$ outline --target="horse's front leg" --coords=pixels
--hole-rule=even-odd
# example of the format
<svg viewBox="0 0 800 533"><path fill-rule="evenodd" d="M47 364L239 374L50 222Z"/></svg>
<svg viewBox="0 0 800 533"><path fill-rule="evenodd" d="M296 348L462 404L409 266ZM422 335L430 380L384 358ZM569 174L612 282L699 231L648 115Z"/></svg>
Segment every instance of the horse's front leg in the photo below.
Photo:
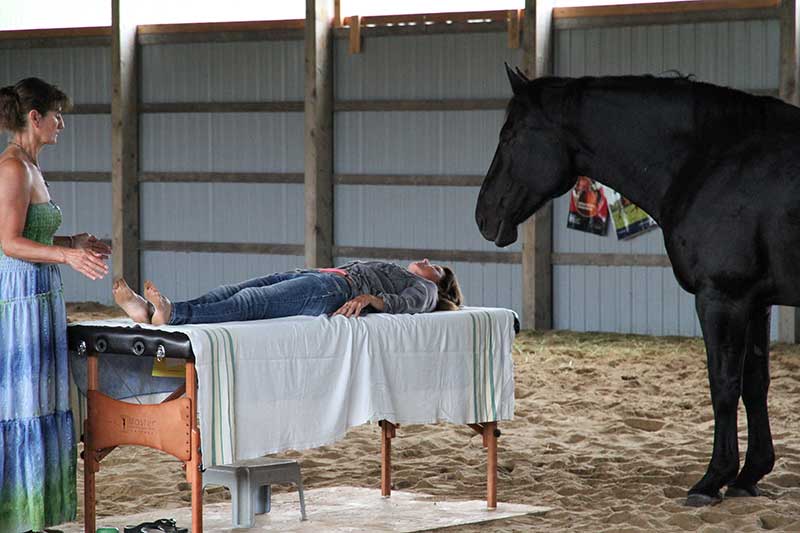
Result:
<svg viewBox="0 0 800 533"><path fill-rule="evenodd" d="M749 311L746 303L729 298L718 291L706 290L696 296L696 306L706 345L708 372L713 410L715 419L713 452L710 463L704 476L689 492L686 504L692 506L710 505L721 500L720 489L735 478L739 468L739 455L737 435L737 409L741 391L741 378Z"/></svg>
<svg viewBox="0 0 800 533"><path fill-rule="evenodd" d="M756 309L750 322L744 365L742 389L742 398L746 409L748 430L748 446L744 465L737 478L728 488L725 497L750 496L758 496L760 492L756 483L773 468L775 457L768 415L767 397L770 380L769 371L769 341L770 307Z"/></svg>

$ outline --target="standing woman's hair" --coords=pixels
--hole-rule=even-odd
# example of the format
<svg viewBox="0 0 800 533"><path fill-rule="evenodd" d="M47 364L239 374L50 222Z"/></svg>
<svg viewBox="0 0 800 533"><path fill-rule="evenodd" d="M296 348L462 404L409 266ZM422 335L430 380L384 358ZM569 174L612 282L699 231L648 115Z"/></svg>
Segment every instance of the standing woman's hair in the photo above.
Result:
<svg viewBox="0 0 800 533"><path fill-rule="evenodd" d="M24 130L27 124L27 115L32 109L43 115L50 111L59 110L68 111L71 105L70 101L66 94L56 86L34 77L30 77L22 80L15 84L0 88L0 130L7 130L13 133Z"/></svg>
<svg viewBox="0 0 800 533"><path fill-rule="evenodd" d="M442 279L437 283L438 293L438 302L435 311L447 311L458 310L463 303L463 296L457 279L452 269L446 266L441 266L444 273Z"/></svg>

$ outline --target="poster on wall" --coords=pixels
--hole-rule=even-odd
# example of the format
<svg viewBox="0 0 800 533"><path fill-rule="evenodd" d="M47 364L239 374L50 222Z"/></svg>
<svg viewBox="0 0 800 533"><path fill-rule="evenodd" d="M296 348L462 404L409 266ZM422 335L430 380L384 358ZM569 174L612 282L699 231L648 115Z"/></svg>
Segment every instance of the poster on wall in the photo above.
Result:
<svg viewBox="0 0 800 533"><path fill-rule="evenodd" d="M605 188L608 199L611 216L617 236L619 240L627 240L657 228L657 224L646 212L626 198L612 189Z"/></svg>
<svg viewBox="0 0 800 533"><path fill-rule="evenodd" d="M607 231L609 214L608 203L602 186L588 177L580 176L572 191L570 199L567 227L573 229L599 235L605 235Z"/></svg>

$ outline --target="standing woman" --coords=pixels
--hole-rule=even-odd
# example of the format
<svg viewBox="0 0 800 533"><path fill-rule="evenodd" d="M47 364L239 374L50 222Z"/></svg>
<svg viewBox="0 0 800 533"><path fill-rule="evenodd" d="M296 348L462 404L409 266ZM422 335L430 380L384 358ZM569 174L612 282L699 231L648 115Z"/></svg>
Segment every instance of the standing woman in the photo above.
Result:
<svg viewBox="0 0 800 533"><path fill-rule="evenodd" d="M0 88L0 129L10 132L10 142L0 154L0 531L10 533L37 530L74 519L76 511L76 450L69 400L68 364L66 342L66 316L58 264L66 264L93 280L102 278L108 270L105 260L111 249L89 234L60 237L54 236L62 220L60 208L52 201L38 162L38 155L44 145L55 144L64 124L61 114L70 105L67 96L56 87L37 78L25 78L15 85Z"/></svg>

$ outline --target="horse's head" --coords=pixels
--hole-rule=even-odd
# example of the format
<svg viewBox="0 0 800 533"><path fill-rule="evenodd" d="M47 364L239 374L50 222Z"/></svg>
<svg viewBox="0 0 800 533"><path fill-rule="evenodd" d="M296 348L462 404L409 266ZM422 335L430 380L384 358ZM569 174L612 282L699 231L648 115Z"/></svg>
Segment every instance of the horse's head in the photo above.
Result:
<svg viewBox="0 0 800 533"><path fill-rule="evenodd" d="M514 95L508 105L506 119L500 133L499 143L492 162L480 190L476 210L476 221L483 236L501 246L509 245L517 240L517 227L550 200L565 193L574 185L577 178L572 166L570 151L560 130L559 125L554 123L551 116L560 112L545 113L543 109L552 96L544 94L546 87L537 81L530 82L519 70L515 72L505 65Z"/></svg>

